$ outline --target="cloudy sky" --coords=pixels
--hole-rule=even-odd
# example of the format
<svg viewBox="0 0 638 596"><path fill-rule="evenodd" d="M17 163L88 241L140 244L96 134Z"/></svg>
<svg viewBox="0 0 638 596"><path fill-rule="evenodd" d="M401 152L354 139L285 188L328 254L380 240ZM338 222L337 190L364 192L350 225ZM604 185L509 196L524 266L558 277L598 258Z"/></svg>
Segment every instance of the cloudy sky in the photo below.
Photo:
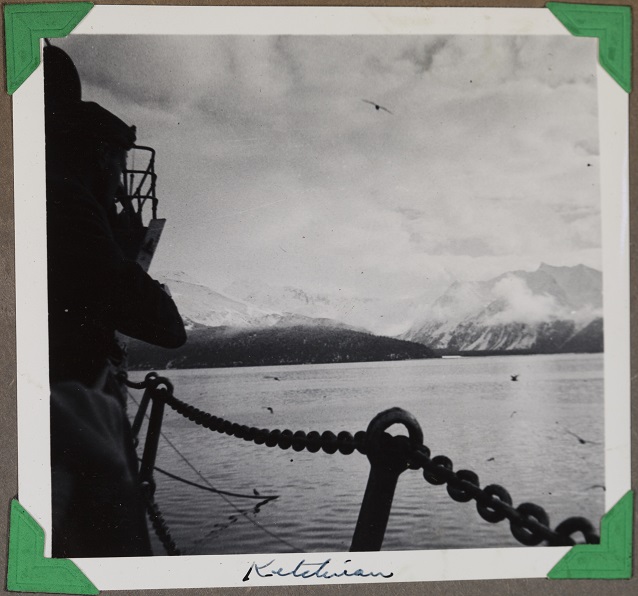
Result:
<svg viewBox="0 0 638 596"><path fill-rule="evenodd" d="M540 264L601 266L595 40L572 37L408 36L156 37L72 36L53 42L66 50L77 64L83 83L84 99L96 101L138 128L138 142L156 148L160 215L169 219L152 270L182 271L219 292L239 280L300 287L306 290L389 300L435 298L454 280L483 280L512 269L536 269ZM378 111L363 99L380 103L393 113Z"/></svg>

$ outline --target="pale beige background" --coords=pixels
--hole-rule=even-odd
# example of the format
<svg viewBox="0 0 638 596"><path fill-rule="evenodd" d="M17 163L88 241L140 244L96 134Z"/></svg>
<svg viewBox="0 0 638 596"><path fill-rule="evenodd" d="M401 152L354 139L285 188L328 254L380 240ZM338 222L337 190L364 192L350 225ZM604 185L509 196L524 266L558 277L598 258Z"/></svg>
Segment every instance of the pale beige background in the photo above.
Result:
<svg viewBox="0 0 638 596"><path fill-rule="evenodd" d="M0 585L5 593L10 498L17 496L15 325L14 256L11 100L6 91L5 72L4 27L3 22L0 49L0 78L3 90L0 94L0 409L0 546ZM311 587L283 587L170 590L171 594L205 595L215 596L232 593L241 596L255 593L259 596L361 596L370 594L374 596L471 595L513 594L523 596L535 594L593 595L610 594L621 595L638 593L638 579L627 580L501 580L477 582L440 582L388 584L342 585ZM138 0L130 2L95 0L95 4L247 5L258 4L286 5L367 6L444 6L543 7L545 2L538 0L495 0L484 2L449 0L412 2L388 1L343 2L339 0L308 2L237 1L233 2ZM638 164L636 145L638 95L634 92L630 98L630 171L631 211L630 215L631 273L632 281L638 271L634 251L638 239L636 202L634 189ZM638 411L634 398L636 391L632 389L632 488L637 489L638 436L636 430ZM586 3L637 6L632 0L594 0L579 0ZM638 284L631 283L631 311L635 312ZM632 315L632 353L636 351L636 320ZM638 89L638 70L634 59L633 72L634 88ZM638 369L636 358L632 357L632 380L636 376ZM152 590L125 592L130 595L155 594ZM634 548L634 568L638 571L638 549ZM634 48L638 48L635 21L633 27ZM102 592L119 596L124 592ZM27 3L22 0L14 0L10 3ZM0 2L1 7L8 3Z"/></svg>

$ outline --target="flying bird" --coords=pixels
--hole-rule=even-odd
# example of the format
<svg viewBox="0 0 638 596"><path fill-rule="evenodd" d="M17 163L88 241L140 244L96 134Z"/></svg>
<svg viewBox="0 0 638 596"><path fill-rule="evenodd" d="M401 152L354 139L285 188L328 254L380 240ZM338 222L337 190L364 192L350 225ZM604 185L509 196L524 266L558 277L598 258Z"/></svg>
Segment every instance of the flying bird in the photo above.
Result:
<svg viewBox="0 0 638 596"><path fill-rule="evenodd" d="M516 375L510 375L512 381L514 381L514 382L518 380L519 374L514 374Z"/></svg>
<svg viewBox="0 0 638 596"><path fill-rule="evenodd" d="M594 444L599 444L601 443L589 440L584 439L575 433L571 431L568 429L564 429L566 433L574 437L578 440L580 444L585 444L589 443Z"/></svg>
<svg viewBox="0 0 638 596"><path fill-rule="evenodd" d="M562 429L565 433L570 435L577 439L579 443L583 445L586 444L600 445L602 443L595 441L593 441L588 439L584 439L572 431L564 427ZM560 425L559 421L555 421L556 425Z"/></svg>
<svg viewBox="0 0 638 596"><path fill-rule="evenodd" d="M585 490L600 488L604 491L606 491L606 487L603 485L599 484L595 484L590 486Z"/></svg>
<svg viewBox="0 0 638 596"><path fill-rule="evenodd" d="M265 407L265 409L267 409L272 415L274 412L273 408L268 406L269 407Z"/></svg>
<svg viewBox="0 0 638 596"><path fill-rule="evenodd" d="M380 105L375 102L369 100L363 99L362 101L369 104L373 105L377 111L381 110L385 111L390 114L394 114L392 112L383 106Z"/></svg>
<svg viewBox="0 0 638 596"><path fill-rule="evenodd" d="M272 379L278 381L280 381L280 379L276 376L264 376L265 379Z"/></svg>

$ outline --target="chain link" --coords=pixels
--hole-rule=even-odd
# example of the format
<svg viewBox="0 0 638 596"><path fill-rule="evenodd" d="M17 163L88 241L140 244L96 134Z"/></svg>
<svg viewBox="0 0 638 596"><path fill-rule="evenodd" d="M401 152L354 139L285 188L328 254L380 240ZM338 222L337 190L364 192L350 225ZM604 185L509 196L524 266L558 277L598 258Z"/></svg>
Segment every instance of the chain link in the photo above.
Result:
<svg viewBox="0 0 638 596"><path fill-rule="evenodd" d="M523 503L515 508L511 497L506 489L494 483L481 489L478 474L469 470L454 471L452 460L440 454L430 459L430 450L424 444L408 453L408 468L422 471L424 479L430 484L439 485L447 484L447 492L454 501L461 502L476 501L477 510L482 519L491 523L496 523L508 519L513 537L524 545L533 546L545 541L550 546L571 546L575 544L574 535L580 532L587 544L599 544L600 539L590 521L581 517L571 517L562 522L553 531L549 526L549 517L543 508L532 503ZM330 454L338 452L347 456L355 451L366 455L366 431L358 431L354 435L344 430L336 435L332 432L302 431L260 429L237 424L203 411L176 398L173 393L173 387L169 380L154 373L148 374L143 382L133 383L123 376L122 380L133 389L152 389L152 397L161 399L175 411L197 424L216 432L270 447L300 451L305 449L312 453L320 451ZM400 448L404 446L404 437L391 435L384 432L381 440L389 446L393 444Z"/></svg>
<svg viewBox="0 0 638 596"><path fill-rule="evenodd" d="M447 484L448 494L457 502L468 502L474 498L479 515L485 520L491 523L497 523L505 519L509 520L512 534L520 543L531 546L546 541L549 546L572 546L576 543L572 536L580 531L587 544L598 544L600 540L591 523L587 519L580 517L567 518L553 530L549 527L549 517L542 507L531 503L523 503L514 509L512 499L507 490L499 485L493 484L481 489L477 473L467 470L461 470L454 472L451 460L443 455L430 458L429 450L424 446L412 454L411 468L421 468L426 481L432 484Z"/></svg>
<svg viewBox="0 0 638 596"><path fill-rule="evenodd" d="M171 536L170 531L161 511L156 503L154 499L154 488L148 481L141 484L142 492L146 506L148 515L154 530L158 538L161 542L166 552L170 556L177 556L181 555L181 551L177 547Z"/></svg>

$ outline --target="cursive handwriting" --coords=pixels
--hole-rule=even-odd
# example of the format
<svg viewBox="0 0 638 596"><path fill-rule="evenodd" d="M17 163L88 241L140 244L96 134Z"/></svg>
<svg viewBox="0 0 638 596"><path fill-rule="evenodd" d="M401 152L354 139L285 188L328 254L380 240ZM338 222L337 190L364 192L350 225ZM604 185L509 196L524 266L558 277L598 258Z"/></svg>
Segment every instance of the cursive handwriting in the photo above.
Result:
<svg viewBox="0 0 638 596"><path fill-rule="evenodd" d="M251 564L242 581L249 581L251 573L254 571L258 576L263 578L276 576L281 577L285 577L290 576L303 579L314 578L328 579L344 577L372 577L389 578L393 576L392 572L387 573L380 571L366 571L362 569L349 570L340 565L336 570L328 568L331 561L330 557L328 559L318 562L309 562L303 559L293 568L287 570L282 567L276 568L275 559L260 565L254 562ZM343 565L352 562L348 558Z"/></svg>

